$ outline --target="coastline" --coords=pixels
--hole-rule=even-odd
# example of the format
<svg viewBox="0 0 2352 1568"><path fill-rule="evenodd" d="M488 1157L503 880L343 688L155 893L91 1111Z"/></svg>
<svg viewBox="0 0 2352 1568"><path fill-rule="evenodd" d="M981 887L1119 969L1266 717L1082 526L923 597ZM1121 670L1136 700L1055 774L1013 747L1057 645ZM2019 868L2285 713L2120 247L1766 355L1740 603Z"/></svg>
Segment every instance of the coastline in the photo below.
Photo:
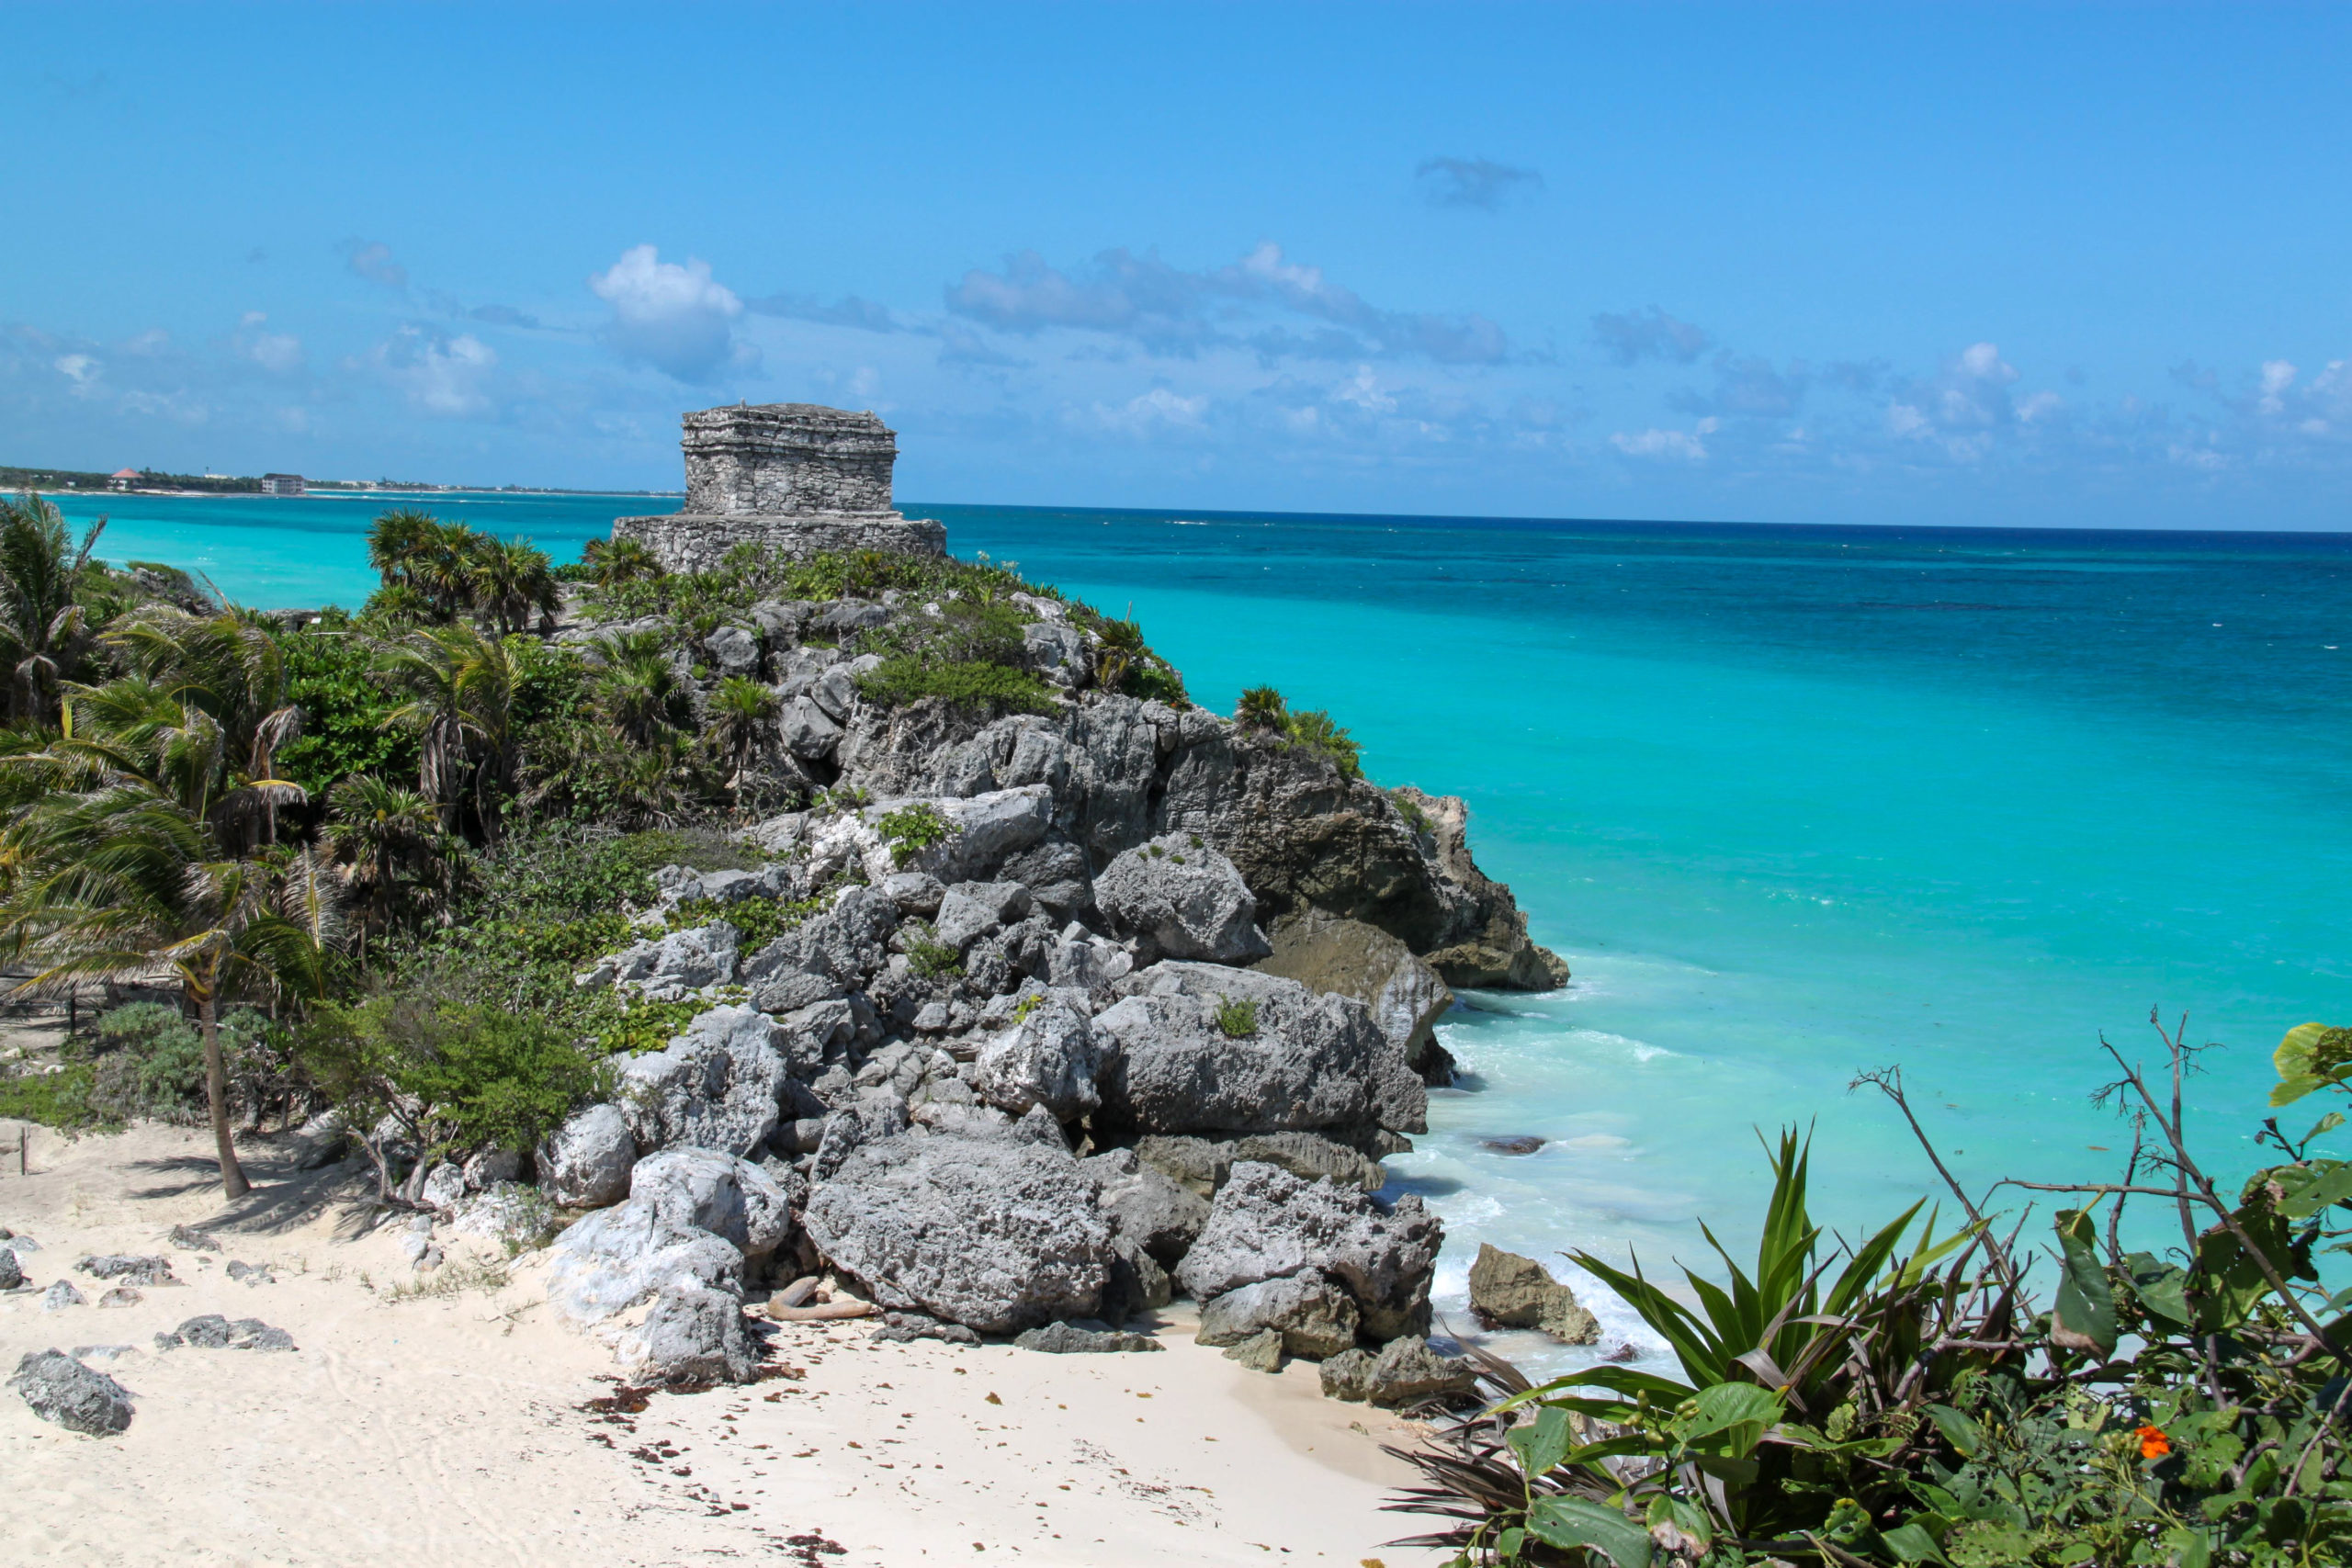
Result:
<svg viewBox="0 0 2352 1568"><path fill-rule="evenodd" d="M248 1141L254 1193L223 1211L200 1132L152 1124L77 1140L35 1132L28 1177L0 1177L0 1222L40 1242L23 1260L33 1289L0 1296L0 1356L120 1343L134 1348L97 1364L133 1391L139 1416L120 1438L96 1445L0 1401L0 1466L17 1481L23 1548L50 1562L303 1563L349 1561L674 1563L765 1555L852 1568L926 1560L1158 1563L1377 1560L1395 1568L1436 1558L1378 1544L1414 1527L1377 1507L1410 1473L1378 1449L1414 1431L1384 1411L1323 1400L1308 1363L1269 1378L1193 1343L1185 1317L1161 1314L1159 1356L1051 1356L1005 1347L871 1343L864 1323L777 1325L773 1359L805 1374L695 1393L650 1393L638 1411L582 1408L616 1392L606 1347L554 1323L530 1257L497 1289L480 1289L500 1258L483 1243L418 1290L391 1230L346 1235L345 1195L367 1186L354 1167L298 1174L281 1138ZM146 1286L134 1305L41 1310L40 1292L61 1278L99 1293L73 1262L92 1252L167 1255L184 1286ZM292 1353L153 1348L153 1337L202 1313L256 1317L292 1335ZM189 1252L165 1239L179 1224L210 1230L222 1252ZM249 1287L224 1277L227 1260L269 1264L277 1282Z"/></svg>

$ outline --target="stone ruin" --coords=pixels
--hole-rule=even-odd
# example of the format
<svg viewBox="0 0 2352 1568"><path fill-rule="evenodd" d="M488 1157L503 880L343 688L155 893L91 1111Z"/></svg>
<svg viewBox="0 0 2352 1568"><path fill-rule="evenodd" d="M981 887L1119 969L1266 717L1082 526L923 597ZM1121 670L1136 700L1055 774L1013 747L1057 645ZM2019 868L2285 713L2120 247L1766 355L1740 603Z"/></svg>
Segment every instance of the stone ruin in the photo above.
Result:
<svg viewBox="0 0 2352 1568"><path fill-rule="evenodd" d="M897 453L895 434L874 415L807 403L728 406L686 412L682 441L687 484L684 508L672 514L617 518L611 537L641 543L671 571L712 570L734 546L751 542L797 560L823 551L880 550L935 557L944 553L944 525L933 520L910 520L892 508L892 471Z"/></svg>

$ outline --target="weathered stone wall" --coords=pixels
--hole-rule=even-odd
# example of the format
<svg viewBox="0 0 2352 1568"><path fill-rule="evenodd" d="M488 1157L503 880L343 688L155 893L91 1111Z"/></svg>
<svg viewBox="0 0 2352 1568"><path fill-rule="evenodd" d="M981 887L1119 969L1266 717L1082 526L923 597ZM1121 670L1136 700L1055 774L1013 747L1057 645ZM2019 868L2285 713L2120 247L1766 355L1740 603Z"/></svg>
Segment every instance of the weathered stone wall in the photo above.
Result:
<svg viewBox="0 0 2352 1568"><path fill-rule="evenodd" d="M791 559L804 559L820 552L874 550L935 556L944 554L945 526L935 520L907 520L892 514L877 519L871 516L718 515L691 512L650 516L624 517L614 521L613 539L642 542L670 571L697 571L714 570L731 547L744 542L758 544Z"/></svg>
<svg viewBox="0 0 2352 1568"><path fill-rule="evenodd" d="M936 521L906 519L890 507L896 435L874 414L806 404L773 404L691 411L683 416L687 494L679 513L616 519L612 537L643 543L670 571L711 570L736 544L753 543L796 560L824 551L875 550L934 556L944 554L944 527Z"/></svg>
<svg viewBox="0 0 2352 1568"><path fill-rule="evenodd" d="M684 512L724 515L890 513L896 435L874 414L806 404L773 404L711 409L684 413L683 444L687 480Z"/></svg>

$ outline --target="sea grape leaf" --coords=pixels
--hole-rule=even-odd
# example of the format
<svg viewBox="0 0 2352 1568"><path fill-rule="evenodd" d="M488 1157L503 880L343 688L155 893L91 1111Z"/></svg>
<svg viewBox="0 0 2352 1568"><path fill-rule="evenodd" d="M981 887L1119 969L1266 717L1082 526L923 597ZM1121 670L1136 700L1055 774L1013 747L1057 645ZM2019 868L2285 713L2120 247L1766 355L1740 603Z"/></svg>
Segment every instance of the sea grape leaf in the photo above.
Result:
<svg viewBox="0 0 2352 1568"><path fill-rule="evenodd" d="M2143 1251L2127 1256L2125 1267L2134 1293L2142 1304L2152 1315L2177 1326L2187 1326L2191 1315L2186 1300L2187 1272L2177 1266L2162 1262L2152 1254Z"/></svg>
<svg viewBox="0 0 2352 1568"><path fill-rule="evenodd" d="M2278 1205L2278 1213L2289 1218L2302 1218L2352 1199L2352 1161L2315 1160L2307 1167L2284 1167L2270 1173L2286 1191Z"/></svg>
<svg viewBox="0 0 2352 1568"><path fill-rule="evenodd" d="M2347 1066L2352 1066L2352 1030L2308 1022L2288 1032L2274 1054L2274 1066L2281 1081L2271 1092L2270 1104L2280 1107L2340 1079Z"/></svg>
<svg viewBox="0 0 2352 1568"><path fill-rule="evenodd" d="M1923 1407L1923 1413L1936 1425L1942 1435L1964 1459L1974 1457L1982 1448L1984 1439L1981 1430L1970 1417L1948 1405L1929 1404Z"/></svg>
<svg viewBox="0 0 2352 1568"><path fill-rule="evenodd" d="M1881 1539L1889 1552L1901 1562L1909 1563L1926 1562L1942 1564L1948 1561L1932 1535L1920 1524L1915 1521L1881 1532Z"/></svg>
<svg viewBox="0 0 2352 1568"><path fill-rule="evenodd" d="M1780 1419L1782 1409L1781 1401L1769 1391L1752 1383L1717 1383L1700 1391L1690 1414L1676 1421L1676 1434L1687 1447L1699 1447L1705 1438L1718 1439L1705 1445L1707 1451L1736 1459L1747 1457L1758 1445L1765 1430Z"/></svg>
<svg viewBox="0 0 2352 1568"><path fill-rule="evenodd" d="M1573 1441L1568 1411L1554 1406L1543 1408L1532 1424L1513 1428L1507 1438L1519 1458L1524 1474L1532 1479L1547 1473L1561 1463Z"/></svg>
<svg viewBox="0 0 2352 1568"><path fill-rule="evenodd" d="M2054 1220L2062 1255L2060 1282L2053 1307L2051 1339L2064 1348L2095 1352L2103 1359L2113 1354L2119 1332L2106 1272L2096 1256L2097 1232L2091 1214L2080 1210L2061 1210Z"/></svg>
<svg viewBox="0 0 2352 1568"><path fill-rule="evenodd" d="M2332 1111L2324 1115L2304 1135L2303 1142L2307 1144L2312 1140L2344 1125L2346 1119L2342 1112Z"/></svg>
<svg viewBox="0 0 2352 1568"><path fill-rule="evenodd" d="M1528 1516L1528 1530L1549 1544L1562 1549L1585 1548L1602 1553L1618 1568L1649 1568L1654 1550L1651 1539L1645 1529L1627 1519L1621 1511L1578 1498L1551 1495L1537 1502Z"/></svg>

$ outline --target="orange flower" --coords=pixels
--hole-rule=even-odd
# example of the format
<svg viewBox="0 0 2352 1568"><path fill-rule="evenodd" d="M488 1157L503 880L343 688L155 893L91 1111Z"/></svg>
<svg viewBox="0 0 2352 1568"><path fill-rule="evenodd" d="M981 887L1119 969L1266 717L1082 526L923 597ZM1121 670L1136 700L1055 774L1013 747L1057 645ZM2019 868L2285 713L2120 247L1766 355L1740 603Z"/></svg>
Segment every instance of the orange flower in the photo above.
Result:
<svg viewBox="0 0 2352 1568"><path fill-rule="evenodd" d="M2134 1429L2140 1440L2140 1450L2143 1460L2152 1461L2166 1457L2172 1451L2168 1436L2160 1428L2152 1425L2143 1425Z"/></svg>

